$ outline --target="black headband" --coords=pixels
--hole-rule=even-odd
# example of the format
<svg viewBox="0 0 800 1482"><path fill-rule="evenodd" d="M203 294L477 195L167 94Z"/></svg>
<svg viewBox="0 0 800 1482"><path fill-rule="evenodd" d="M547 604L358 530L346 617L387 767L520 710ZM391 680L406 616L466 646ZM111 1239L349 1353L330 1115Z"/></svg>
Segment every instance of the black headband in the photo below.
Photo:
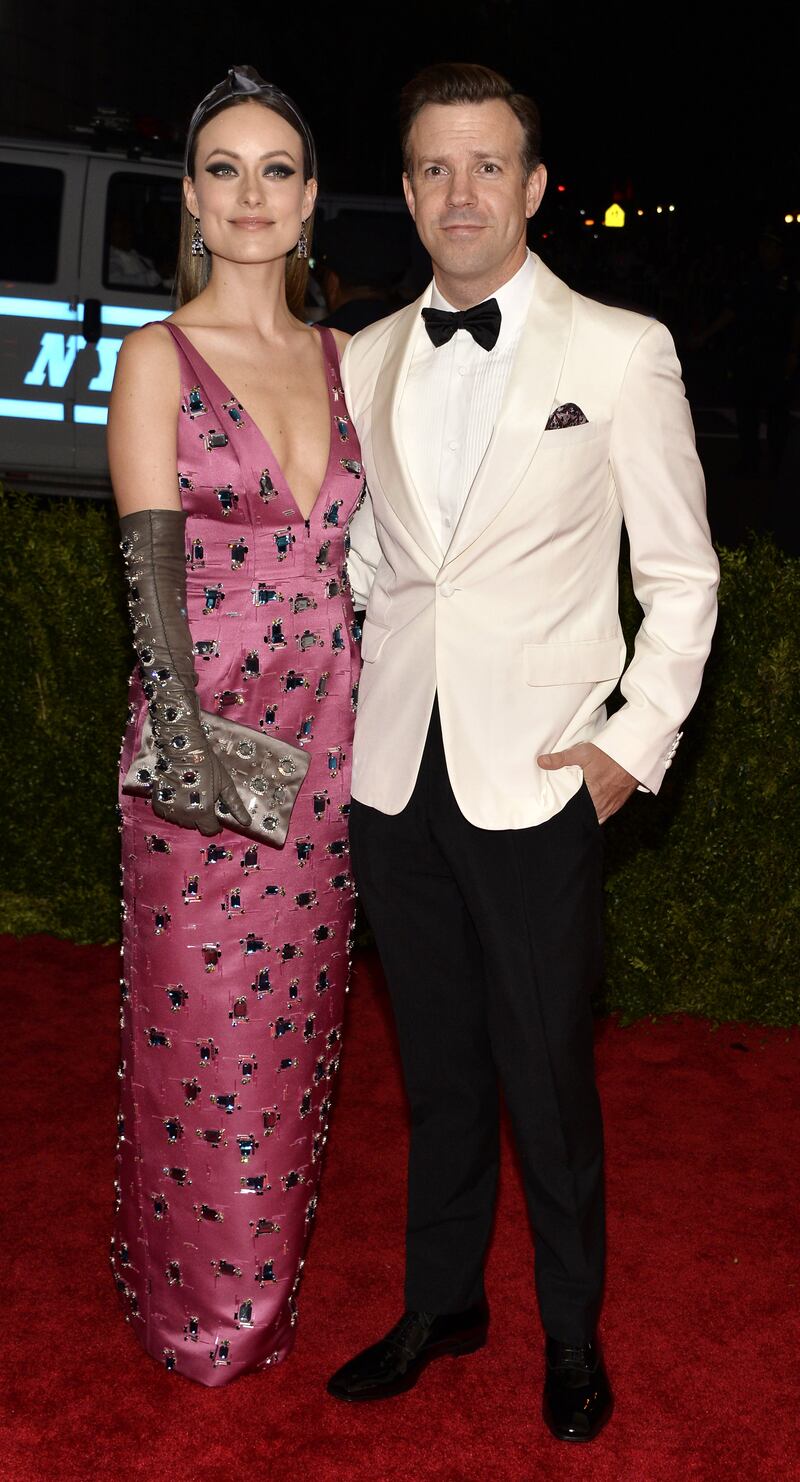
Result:
<svg viewBox="0 0 800 1482"><path fill-rule="evenodd" d="M262 101L266 106L279 101L291 115L291 119L303 141L311 176L317 178L317 161L315 145L308 127L292 100L276 86L263 80L253 68L245 64L230 68L225 78L207 93L195 110L190 121L187 137L185 163L186 173L189 174L189 163L198 132L212 115L222 106L232 99L250 97Z"/></svg>

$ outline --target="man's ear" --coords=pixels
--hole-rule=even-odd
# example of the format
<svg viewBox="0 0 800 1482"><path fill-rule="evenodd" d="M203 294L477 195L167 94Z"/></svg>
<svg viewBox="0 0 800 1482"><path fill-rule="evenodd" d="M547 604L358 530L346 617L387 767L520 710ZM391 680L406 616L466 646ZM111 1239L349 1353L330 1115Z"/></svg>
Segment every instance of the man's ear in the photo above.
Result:
<svg viewBox="0 0 800 1482"><path fill-rule="evenodd" d="M547 174L545 165L541 164L531 172L526 184L526 217L531 219L539 208L547 183Z"/></svg>
<svg viewBox="0 0 800 1482"><path fill-rule="evenodd" d="M415 201L412 183L408 173L404 172L402 178L403 189L406 202L413 220L415 220Z"/></svg>

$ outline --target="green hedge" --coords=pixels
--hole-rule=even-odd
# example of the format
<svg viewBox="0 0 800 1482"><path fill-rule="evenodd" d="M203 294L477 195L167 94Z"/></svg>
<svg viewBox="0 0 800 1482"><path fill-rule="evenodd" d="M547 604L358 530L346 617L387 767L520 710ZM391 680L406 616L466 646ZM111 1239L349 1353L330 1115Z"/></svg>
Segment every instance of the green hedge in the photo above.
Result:
<svg viewBox="0 0 800 1482"><path fill-rule="evenodd" d="M75 499L47 500L0 492L0 615L6 708L2 737L6 821L0 894L0 929L21 934L45 930L80 942L113 941L119 930L119 840L116 823L116 770L127 705L127 677L132 665L115 516L110 505Z"/></svg>
<svg viewBox="0 0 800 1482"><path fill-rule="evenodd" d="M800 561L780 555L768 541L754 541L745 549L722 552L721 618L704 690L659 798L637 795L606 829L608 944L604 1005L630 1020L646 1014L682 1012L775 1024L800 1023L798 971L798 820ZM130 656L115 521L111 507L80 500L41 500L0 492L0 547L2 554L2 627L6 708L3 729L6 822L0 909L0 930L21 934L44 930L82 942L115 940L118 930L118 840L114 813L117 755L124 721ZM622 593L627 631L634 632L639 614L629 589Z"/></svg>
<svg viewBox="0 0 800 1482"><path fill-rule="evenodd" d="M780 1025L800 1023L800 809L797 802L800 771L800 560L780 554L768 539L758 539L741 549L721 551L720 616L700 698L687 723L679 751L657 798L636 795L608 828L606 1002L628 1019L646 1013L686 1011L721 1020L747 1020ZM626 599L633 627L633 598Z"/></svg>

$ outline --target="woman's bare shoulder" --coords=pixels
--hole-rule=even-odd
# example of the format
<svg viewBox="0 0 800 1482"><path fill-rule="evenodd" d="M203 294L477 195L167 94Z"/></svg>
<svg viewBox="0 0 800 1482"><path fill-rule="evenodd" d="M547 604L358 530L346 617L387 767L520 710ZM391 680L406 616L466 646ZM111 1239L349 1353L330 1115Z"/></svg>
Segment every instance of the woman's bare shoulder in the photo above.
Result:
<svg viewBox="0 0 800 1482"><path fill-rule="evenodd" d="M152 370L162 367L166 369L177 364L174 345L171 335L162 322L152 322L127 334L120 348L118 362L123 364L132 372Z"/></svg>
<svg viewBox="0 0 800 1482"><path fill-rule="evenodd" d="M175 475L181 384L179 364L170 332L158 323L152 323L127 335L120 350L110 401L108 424L108 454L113 487L120 514L143 508L180 508L180 503Z"/></svg>
<svg viewBox="0 0 800 1482"><path fill-rule="evenodd" d="M124 339L117 359L116 383L138 388L156 388L178 392L180 383L180 371L174 343L169 332L162 323L155 322L132 331Z"/></svg>

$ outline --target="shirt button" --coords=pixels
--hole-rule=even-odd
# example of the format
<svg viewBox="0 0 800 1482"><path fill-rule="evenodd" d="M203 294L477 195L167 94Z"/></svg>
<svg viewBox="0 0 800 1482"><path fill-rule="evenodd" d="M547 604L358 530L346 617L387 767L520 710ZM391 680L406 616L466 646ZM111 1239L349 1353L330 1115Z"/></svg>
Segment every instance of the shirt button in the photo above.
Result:
<svg viewBox="0 0 800 1482"><path fill-rule="evenodd" d="M461 366L459 369L459 375L463 377L468 374L468 368L465 366Z"/></svg>
<svg viewBox="0 0 800 1482"><path fill-rule="evenodd" d="M448 448L452 451L457 451L459 447L458 441L452 440L448 442Z"/></svg>

